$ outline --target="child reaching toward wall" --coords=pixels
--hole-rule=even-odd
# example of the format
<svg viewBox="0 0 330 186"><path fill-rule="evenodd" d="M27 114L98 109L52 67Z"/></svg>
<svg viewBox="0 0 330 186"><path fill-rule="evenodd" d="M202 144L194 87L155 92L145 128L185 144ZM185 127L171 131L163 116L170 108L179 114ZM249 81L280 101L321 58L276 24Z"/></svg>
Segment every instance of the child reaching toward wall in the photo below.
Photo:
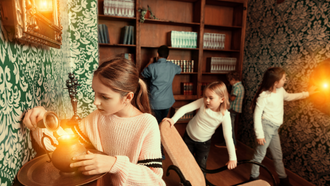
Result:
<svg viewBox="0 0 330 186"><path fill-rule="evenodd" d="M223 126L223 131L227 146L229 155L229 160L227 164L228 169L234 169L237 165L237 160L232 135L231 121L230 114L228 110L229 105L227 88L223 82L212 82L205 88L204 93L204 97L197 100L193 102L179 108L172 118L164 118L163 122L164 121L170 121L171 127L186 113L199 109L197 113L189 122L186 129L183 139L190 151L194 156L197 162L200 167L205 169L208 156L211 144L211 138L217 128L222 124Z"/></svg>
<svg viewBox="0 0 330 186"><path fill-rule="evenodd" d="M102 63L94 73L92 87L95 93L94 105L98 108L79 123L79 128L89 139L97 150L102 151L108 155L90 153L72 158L78 162L71 163L70 167L78 167L81 172L86 175L93 175L107 172L111 179L113 185L139 185L143 186L166 185L162 179L163 172L161 160L162 160L160 146L160 134L157 121L151 114L149 103L147 88L145 84L139 77L138 71L133 63L125 59L118 58ZM28 111L25 116L23 122L29 129L33 131L33 136L37 141L40 144L43 129L36 128L38 121L42 119L46 111L44 108L39 106ZM106 185L111 185L111 183L106 183ZM51 149L50 145L47 149Z"/></svg>
<svg viewBox="0 0 330 186"><path fill-rule="evenodd" d="M291 186L285 170L283 162L281 145L278 130L283 123L284 105L284 101L291 101L305 98L315 93L315 87L312 87L309 92L295 93L287 93L283 87L286 81L286 75L284 70L279 67L271 67L264 73L262 82L252 101L252 108L254 111L254 127L258 145L255 150L253 161L261 163L266 154L267 148L270 150L274 163L276 171L280 179L280 186ZM259 167L255 165L252 165L250 180L258 179L259 175Z"/></svg>

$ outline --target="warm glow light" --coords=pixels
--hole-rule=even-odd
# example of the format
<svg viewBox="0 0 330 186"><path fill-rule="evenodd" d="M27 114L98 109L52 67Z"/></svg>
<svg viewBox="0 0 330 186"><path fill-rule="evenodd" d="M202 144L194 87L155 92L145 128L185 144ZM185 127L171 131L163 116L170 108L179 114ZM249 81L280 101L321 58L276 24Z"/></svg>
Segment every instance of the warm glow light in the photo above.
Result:
<svg viewBox="0 0 330 186"><path fill-rule="evenodd" d="M38 10L41 12L47 12L52 11L52 0L39 0L38 6Z"/></svg>
<svg viewBox="0 0 330 186"><path fill-rule="evenodd" d="M62 135L60 138L64 140L66 139L70 139L71 137L71 135L67 134L66 135Z"/></svg>
<svg viewBox="0 0 330 186"><path fill-rule="evenodd" d="M328 87L328 83L323 83L323 88L327 89Z"/></svg>

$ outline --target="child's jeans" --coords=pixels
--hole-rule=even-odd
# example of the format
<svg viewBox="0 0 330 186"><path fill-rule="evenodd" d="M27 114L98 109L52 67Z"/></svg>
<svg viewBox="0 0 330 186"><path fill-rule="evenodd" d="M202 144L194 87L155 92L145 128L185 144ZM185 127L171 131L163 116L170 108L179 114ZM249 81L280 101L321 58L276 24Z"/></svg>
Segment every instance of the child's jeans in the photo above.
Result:
<svg viewBox="0 0 330 186"><path fill-rule="evenodd" d="M262 122L264 134L266 142L263 146L258 144L255 150L253 159L251 160L261 163L265 156L267 151L268 146L270 151L271 152L276 171L280 179L281 178L286 178L287 176L285 172L285 170L282 157L282 152L280 140L278 132L279 126L274 125L271 121L263 119ZM253 178L257 178L260 174L259 170L259 166L253 164L252 166L251 173L251 177Z"/></svg>
<svg viewBox="0 0 330 186"><path fill-rule="evenodd" d="M196 161L200 167L205 169L208 156L210 149L211 143L211 139L205 142L197 142L191 139L185 131L183 138L183 139L186 144L188 148L195 158Z"/></svg>

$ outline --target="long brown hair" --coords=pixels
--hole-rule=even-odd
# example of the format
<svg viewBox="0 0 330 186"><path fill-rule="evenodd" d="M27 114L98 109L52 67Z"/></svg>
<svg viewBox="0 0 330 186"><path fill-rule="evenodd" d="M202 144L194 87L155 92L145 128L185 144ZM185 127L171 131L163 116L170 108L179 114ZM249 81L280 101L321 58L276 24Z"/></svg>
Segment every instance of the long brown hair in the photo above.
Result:
<svg viewBox="0 0 330 186"><path fill-rule="evenodd" d="M99 75L104 78L100 78L103 84L107 86L116 92L121 94L122 96L126 96L129 92L133 92L134 96L132 101L132 105L139 109L142 113L151 113L151 110L149 102L147 87L144 81L139 78L139 74L135 64L128 60L124 58L115 58L108 61L103 62L94 73L94 76Z"/></svg>
<svg viewBox="0 0 330 186"><path fill-rule="evenodd" d="M223 115L225 114L225 110L229 109L229 105L230 107L228 92L226 86L223 82L219 81L215 81L207 85L205 89L204 88L204 92L205 94L205 90L209 89L210 90L217 94L220 98L224 98L223 104L222 102L219 107L220 107L220 111Z"/></svg>
<svg viewBox="0 0 330 186"><path fill-rule="evenodd" d="M280 81L280 80L283 76L285 73L284 69L283 69L280 67L269 67L265 72L263 76L263 79L252 101L251 107L253 111L254 110L256 105L257 99L262 91L273 91L274 85L276 81Z"/></svg>

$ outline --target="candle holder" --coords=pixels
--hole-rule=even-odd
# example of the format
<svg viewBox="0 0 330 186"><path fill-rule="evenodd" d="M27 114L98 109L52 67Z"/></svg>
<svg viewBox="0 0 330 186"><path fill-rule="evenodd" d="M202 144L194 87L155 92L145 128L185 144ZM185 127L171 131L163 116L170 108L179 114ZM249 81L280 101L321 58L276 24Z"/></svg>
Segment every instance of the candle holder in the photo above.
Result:
<svg viewBox="0 0 330 186"><path fill-rule="evenodd" d="M71 98L71 102L73 109L74 114L71 120L76 121L80 121L81 119L77 114L77 105L78 101L76 97L77 92L77 88L79 85L78 81L75 77L74 73L68 73L69 80L66 80L66 86L68 90L70 98Z"/></svg>

